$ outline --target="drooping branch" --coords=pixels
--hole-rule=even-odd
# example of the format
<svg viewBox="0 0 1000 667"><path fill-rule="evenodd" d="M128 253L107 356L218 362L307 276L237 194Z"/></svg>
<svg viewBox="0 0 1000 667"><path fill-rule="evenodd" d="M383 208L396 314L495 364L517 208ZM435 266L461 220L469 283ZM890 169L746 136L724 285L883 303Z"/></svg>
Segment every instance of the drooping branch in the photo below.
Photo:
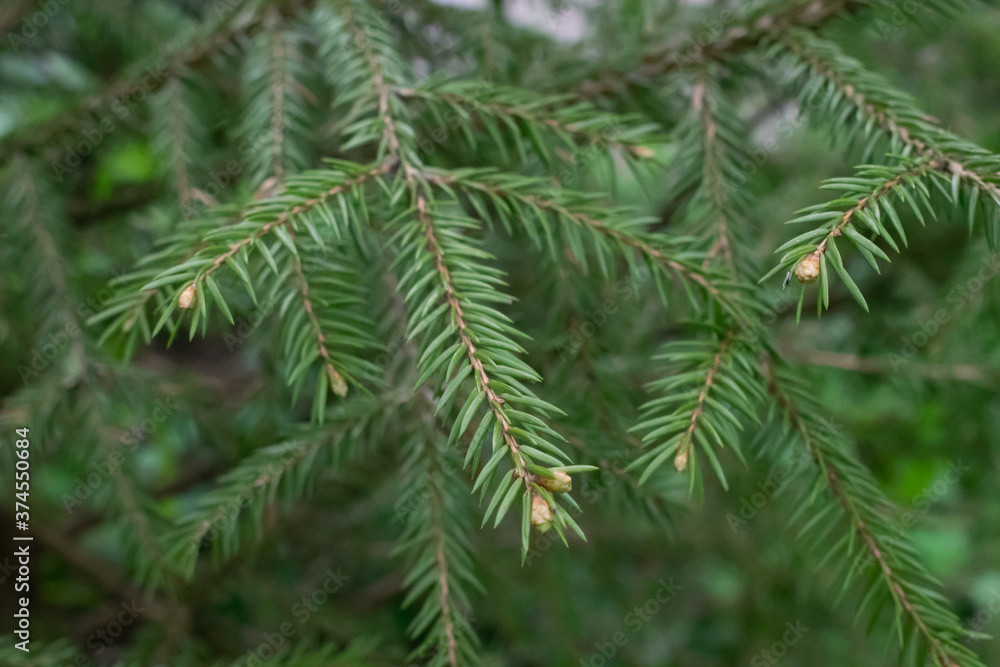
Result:
<svg viewBox="0 0 1000 667"><path fill-rule="evenodd" d="M860 540L864 558L855 557L849 562L848 578L860 575L866 565L876 565L879 578L899 613L906 618L927 647L937 667L955 667L960 664L978 664L973 653L959 642L965 632L952 611L942 604L943 600L933 589L934 581L912 556L912 549L899 537L890 535L885 514L890 510L890 503L877 489L867 470L844 450L832 427L814 417L814 409L806 395L809 390L806 385L798 386L787 370L777 368L778 359L762 355L761 362L769 393L781 409L789 425L801 438L827 487L832 498L843 514L851 530ZM861 606L868 605L874 591L872 587ZM846 556L853 556L848 545ZM901 641L905 634L900 626Z"/></svg>
<svg viewBox="0 0 1000 667"><path fill-rule="evenodd" d="M699 424L699 419L702 415L710 391L715 377L727 354L727 349L732 342L734 334L731 332L720 344L710 367L707 372L688 426L682 438L676 455L674 459L674 466L678 471L682 471L686 468L695 431Z"/></svg>
<svg viewBox="0 0 1000 667"><path fill-rule="evenodd" d="M272 220L262 225L251 235L231 244L229 249L212 260L210 266L199 275L198 280L202 280L217 270L244 248L255 242L273 231L289 224L299 215L310 211L326 202L330 198L347 193L352 189L368 181L389 171L391 166L388 162L382 162L368 170L341 183L314 197L309 198L295 205L279 214Z"/></svg>
<svg viewBox="0 0 1000 667"><path fill-rule="evenodd" d="M511 430L511 422L502 406L505 402L490 385L490 378L482 362L476 355L476 347L465 319L461 302L450 274L444 253L436 237L432 215L428 208L427 199L419 193L416 197L416 203L419 222L426 238L426 246L433 258L458 335L476 379L477 386L484 394L490 410L500 426L503 440L510 453L517 475L522 479L527 490L530 491L530 484L527 472L527 465L518 443Z"/></svg>
<svg viewBox="0 0 1000 667"><path fill-rule="evenodd" d="M543 196L535 192L522 190L517 187L507 187L481 179L464 177L453 172L428 172L427 181L444 186L456 186L490 196L519 203L529 209L549 212L561 219L583 228L594 234L608 238L623 247L639 253L643 258L698 285L739 319L747 317L739 303L697 267L678 260L656 246L645 236L612 224L594 214L571 209L560 200L558 189L549 196Z"/></svg>

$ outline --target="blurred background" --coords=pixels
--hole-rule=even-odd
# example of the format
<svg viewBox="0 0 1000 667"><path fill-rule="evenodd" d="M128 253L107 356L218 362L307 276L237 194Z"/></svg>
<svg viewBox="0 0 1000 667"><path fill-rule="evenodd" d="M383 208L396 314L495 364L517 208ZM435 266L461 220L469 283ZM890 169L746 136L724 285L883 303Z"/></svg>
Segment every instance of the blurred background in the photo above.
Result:
<svg viewBox="0 0 1000 667"><path fill-rule="evenodd" d="M127 351L94 324L66 345L48 310L54 298L81 323L113 299L109 281L133 268L173 226L178 211L165 204L174 175L148 126L157 120L144 103L126 110L57 185L65 224L48 237L28 238L17 220L0 219L0 417L5 448L15 426L32 425L32 521L39 547L33 562L33 639L57 656L8 664L243 664L288 622L295 632L288 642L335 647L341 656L315 664L405 665L410 647L404 633L415 609L403 609L403 570L391 554L400 532L397 462L391 446L371 447L325 475L309 499L265 508L262 535L248 537L238 556L216 566L204 557L193 579L145 596L133 551L155 543L237 461L274 439L292 415L268 340L273 321L247 316L238 337L219 319L206 338L140 346L126 372L118 363ZM575 490L589 542L564 546L538 539L523 568L517 560L517 525L470 531L485 593L473 597L470 615L489 665L679 665L895 665L895 638L885 626L871 632L853 622L854 594L837 601L839 587L794 538L787 500L770 491L774 470L752 461L746 469L730 457L730 492L709 479L704 506L689 503L685 487L665 484L654 502L638 503L613 453L638 414L650 349L679 331L680 323L664 315L651 282L637 278L638 297L617 300L614 312L596 317L615 288L541 261L507 237L489 239L518 301L506 312L529 334L528 359L546 380L537 392L572 416L557 426L571 438L600 431L603 442L581 443L602 471L579 476ZM776 280L765 284L776 305L768 328L782 354L800 363L835 423L856 437L858 454L901 510L898 529L910 537L967 626L996 635L1000 625L1000 261L959 210L925 226L907 220L910 245L877 275L859 258L852 269L872 311L864 314L841 286L834 291L829 313L795 324L795 308ZM625 62L644 44L688 37L671 26L714 3L524 2L416 2L397 13L385 2L396 28L409 36L399 46L419 75L441 68L546 92L575 90L605 64ZM183 28L203 22L225 2L106 0L6 1L0 14L0 137L6 162L64 109L150 61ZM914 98L948 129L995 152L1000 151L1000 10L977 3L952 20L910 14L901 26L832 21L822 33ZM859 159L799 118L794 103L749 79L731 85L761 153L749 180L756 258L763 270L793 230L782 225L804 206L827 200L821 179L849 174ZM613 190L618 201L659 217L669 232L672 145L655 146L662 169L638 176L604 158L579 172L572 188ZM414 374L397 354L401 331L382 319L388 373L399 390L399 408L381 417L380 443L397 437ZM215 124L203 129L211 161L195 179L207 184L225 163L224 140L232 130L232 89L208 89ZM2 458L0 545L12 543L10 458ZM11 633L12 569L0 555L0 636ZM85 125L32 149L55 170ZM14 259L28 243L44 247L37 273L25 274ZM207 87L230 54L224 51L195 68ZM991 639L974 645L986 665L1000 665L1000 644ZM461 163L470 156L444 143L433 159ZM65 287L54 296L37 288L46 275ZM237 185L221 189L233 198L250 196ZM658 119L670 130L669 100ZM95 427L95 411L111 417Z"/></svg>

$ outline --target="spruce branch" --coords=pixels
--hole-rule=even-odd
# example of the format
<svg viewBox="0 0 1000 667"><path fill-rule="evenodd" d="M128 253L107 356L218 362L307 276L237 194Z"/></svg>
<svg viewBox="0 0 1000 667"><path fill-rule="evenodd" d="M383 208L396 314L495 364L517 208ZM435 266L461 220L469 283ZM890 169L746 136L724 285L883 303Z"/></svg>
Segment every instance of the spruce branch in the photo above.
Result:
<svg viewBox="0 0 1000 667"><path fill-rule="evenodd" d="M674 467L680 472L689 469L690 489L700 497L704 491L696 453L702 452L714 470L724 488L729 487L714 449L728 447L742 460L738 433L744 429L743 420L757 422L757 407L765 398L759 388L759 375L753 363L755 350L741 339L735 329L731 329L708 341L679 341L666 344L653 360L666 362L667 373L647 385L647 390L656 396L642 406L640 421L629 430L642 433L642 444L649 449L629 464L629 469L644 468L638 483L643 484L668 458L673 457Z"/></svg>
<svg viewBox="0 0 1000 667"><path fill-rule="evenodd" d="M194 313L191 328L192 337L199 321L204 325L208 314L207 301L212 298L231 321L232 317L219 293L212 275L222 267L227 265L243 282L252 300L257 301L248 269L249 251L256 248L264 252L263 238L274 232L287 246L292 244L285 228L293 230L299 224L315 233L315 225L310 216L342 235L358 216L346 207L344 197L363 196L360 191L364 185L389 171L391 166L386 162L368 168L350 163L335 163L341 168L309 171L288 179L282 193L271 198L254 201L240 213L240 222L208 233L202 238L210 243L184 263L172 266L138 289L145 291L181 284L181 289L175 288L175 298L164 303L160 322L153 329L154 334L165 324L176 307L193 309ZM327 205L331 201L339 201L343 216L338 222Z"/></svg>
<svg viewBox="0 0 1000 667"><path fill-rule="evenodd" d="M428 251L431 255L444 292L444 296L456 327L458 336L473 372L478 390L484 395L489 409L499 426L504 444L509 451L517 475L523 482L527 492L531 490L527 472L527 462L516 439L511 430L512 425L503 408L504 401L490 385L490 379L481 360L476 355L477 351L464 317L461 303L446 262L443 250L437 240L427 201L423 195L416 195L417 216L426 240Z"/></svg>
<svg viewBox="0 0 1000 667"><path fill-rule="evenodd" d="M699 420L704 410L706 401L716 375L726 356L727 349L732 343L732 335L730 332L721 343L712 361L711 366L705 376L705 380L697 399L695 407L691 414L690 423L681 440L677 454L674 459L675 468L679 471L683 471L687 465L693 440L693 436Z"/></svg>
<svg viewBox="0 0 1000 667"><path fill-rule="evenodd" d="M483 199L475 208L487 220L492 218L482 204L490 206L510 233L517 227L526 228L536 244L547 243L553 257L562 250L553 243L556 237L549 223L550 217L560 223L574 257L586 270L587 260L583 241L588 238L597 254L598 263L606 278L614 262L612 248L631 261L636 253L662 276L678 277L699 287L737 319L748 319L748 303L743 294L744 288L712 272L698 260L703 259L678 246L683 239L675 240L663 234L648 234L641 229L653 220L632 215L630 211L597 205L593 196L560 188L548 188L541 179L508 175L487 170L468 169L445 172L427 171L429 181L442 187L458 189Z"/></svg>
<svg viewBox="0 0 1000 667"><path fill-rule="evenodd" d="M398 229L391 243L398 248L397 261L402 272L396 287L408 305L410 337L420 333L424 340L418 362L421 373L417 385L432 377L442 378L446 387L436 403L438 414L446 411L459 394L464 380L474 377L474 390L467 394L452 425L449 441L457 441L470 427L483 403L487 408L466 450L465 465L478 469L480 457L490 442L489 459L476 476L473 492L481 490L483 499L490 487L496 485L482 523L494 517L497 526L520 495L522 508L522 560L527 554L533 505L543 501L550 509L552 521L539 526L540 531L553 527L564 540L564 527L582 533L560 501L576 506L564 491L550 492L540 478L555 479L560 474L590 470L590 466L571 466L569 458L551 439L565 440L544 421L548 414L559 410L534 395L522 382L541 380L537 373L515 355L525 352L513 339L524 335L509 325L509 319L488 304L510 300L497 289L503 282L499 271L483 262L490 258L466 232L479 226L474 220L445 212L430 191L430 175L410 167L406 172L412 205L391 224ZM511 467L496 481L501 461L509 460Z"/></svg>
<svg viewBox="0 0 1000 667"><path fill-rule="evenodd" d="M378 158L415 164L420 162L413 146L414 133L406 120L407 112L395 91L408 83L408 67L395 49L395 40L382 17L367 3L356 0L340 0L336 5L336 10L321 4L314 13L314 20L320 32L321 45L320 53L324 60L327 79L334 86L340 106L350 101L350 105L339 124L345 136L342 151L374 143L378 146Z"/></svg>
<svg viewBox="0 0 1000 667"><path fill-rule="evenodd" d="M843 132L854 142L865 142L862 161L875 157L875 148L880 138L887 137L889 150L895 154L914 157L929 156L940 142L947 139L947 133L938 126L935 119L919 110L914 100L892 86L881 76L866 69L859 61L844 54L838 45L803 30L789 30L776 35L766 51L767 56L782 70L796 73L789 83L789 88L798 92L801 105L828 119L833 133Z"/></svg>
<svg viewBox="0 0 1000 667"><path fill-rule="evenodd" d="M704 68L693 75L690 86L690 107L687 115L675 131L677 136L677 151L671 163L672 182L667 196L674 200L685 201L688 192L694 192L683 206L679 221L686 232L705 240L707 251L704 267L715 257L721 258L722 265L737 275L752 272L747 259L739 250L751 245L749 200L742 183L745 179L742 166L749 159L748 132L735 109L721 89L717 68Z"/></svg>
<svg viewBox="0 0 1000 667"><path fill-rule="evenodd" d="M964 629L941 595L935 591L936 582L920 564L908 540L892 531L890 524L891 503L880 491L868 470L851 455L837 431L820 416L809 386L774 359L763 355L761 362L768 389L788 424L808 451L817 468L816 485L825 485L833 505L815 506L823 502L812 493L810 502L801 504L796 516L812 508L815 517L826 517L827 522L808 521L800 536L819 530L814 539L821 543L836 524L829 520L832 507L838 508L847 522L849 534L836 541L826 558L838 555L843 584L842 595L851 583L864 577L865 593L857 614L868 610L875 619L883 606L876 599L888 597L896 609L895 620L899 635L902 655L929 655L938 667L981 667L982 663L960 641L973 635ZM856 542L860 542L860 554L855 554ZM912 664L925 664L918 657ZM909 624L911 632L903 628L903 623Z"/></svg>
<svg viewBox="0 0 1000 667"><path fill-rule="evenodd" d="M922 158L914 160L904 159L896 166L859 166L857 177L828 179L823 188L843 191L846 196L798 211L799 215L787 224L825 221L821 226L799 235L778 248L775 253L784 253L781 260L760 282L785 269L793 272L801 283L820 282L820 295L816 308L829 307L829 290L828 265L832 265L858 303L867 311L868 306L860 290L846 270L835 239L845 236L859 251L877 272L877 257L889 262L888 256L856 228L884 239L898 251L898 247L888 228L889 222L905 245L906 237L891 195L906 205L923 221L923 210L935 215L924 179L947 164L938 159ZM800 292L799 307L800 311L805 289Z"/></svg>
<svg viewBox="0 0 1000 667"><path fill-rule="evenodd" d="M733 265L732 244L729 238L729 226L724 212L725 202L723 191L723 176L719 156L716 151L718 127L710 102L705 98L706 84L703 79L696 83L692 93L691 108L698 116L702 126L704 141L703 149L704 161L704 178L711 203L719 213L717 221L718 233L709 253L711 257L721 253L729 265Z"/></svg>
<svg viewBox="0 0 1000 667"><path fill-rule="evenodd" d="M75 368L79 374L86 369L88 362L78 314L78 301L72 291L70 279L65 270L68 265L59 244L69 232L64 215L61 193L40 165L19 154L0 171L6 186L0 193L0 204L6 217L12 221L11 229L16 233L16 237L4 242L5 260L18 267L28 286L28 295L32 302L32 311L37 313L39 329L57 331L69 338L69 368ZM21 252L13 253L14 248L20 248Z"/></svg>
<svg viewBox="0 0 1000 667"><path fill-rule="evenodd" d="M317 98L311 89L304 40L300 32L272 6L263 18L264 28L248 42L241 73L241 90L245 108L239 132L244 144L252 148L248 158L251 183L257 187L270 177L281 183L289 173L299 173L313 163L315 144L314 129L319 122L316 106Z"/></svg>
<svg viewBox="0 0 1000 667"><path fill-rule="evenodd" d="M430 658L428 664L454 666L478 663L479 642L467 618L470 603L469 589L485 592L473 571L472 548L467 536L471 529L467 508L468 486L451 474L461 469L461 464L438 429L425 421L412 433L403 448L405 459L402 475L407 482L399 487L406 500L416 491L425 491L423 500L406 515L406 525L393 554L406 554L409 571L405 581L410 590L403 603L405 608L422 596L425 601L409 625L408 632L413 639L425 637L411 652L410 659ZM421 404L434 405L428 396Z"/></svg>
<svg viewBox="0 0 1000 667"><path fill-rule="evenodd" d="M577 150L579 141L594 146L615 148L623 155L634 158L647 158L653 156L648 144L661 141L655 125L642 122L638 117L622 116L601 112L588 103L575 102L572 95L542 95L523 89L484 82L453 81L432 79L418 87L398 89L397 94L405 100L421 100L430 108L439 128L450 128L457 125L473 149L477 145L472 131L471 116L475 115L485 127L488 134L506 160L508 144L517 147L523 161L526 157L523 145L528 142L539 158L552 165L553 153L546 144L545 135L554 134L568 149Z"/></svg>
<svg viewBox="0 0 1000 667"><path fill-rule="evenodd" d="M344 1L343 5L355 45L360 49L371 74L371 82L377 96L377 107L378 121L382 128L382 141L391 159L397 157L399 153L400 144L393 118L389 110L390 88L387 82L383 65L379 56L374 50L369 33L350 9L352 3ZM368 30L372 29L369 23Z"/></svg>
<svg viewBox="0 0 1000 667"><path fill-rule="evenodd" d="M279 181L283 180L284 173L283 158L285 103L285 97L287 86L287 75L283 66L288 48L284 36L280 31L280 17L276 16L277 12L272 10L268 15L271 23L270 29L272 33L271 56L271 84L270 88L273 110L271 156L274 177Z"/></svg>
<svg viewBox="0 0 1000 667"><path fill-rule="evenodd" d="M239 548L242 524L240 517L248 507L252 511L251 524L255 536L261 533L264 507L274 503L280 490L288 503L310 492L319 476L338 462L351 456L351 450L363 443L351 440L378 413L379 403L366 398L354 398L340 403L329 419L340 430L303 428L292 439L259 449L220 477L215 487L199 499L199 508L178 521L176 528L163 536L166 564L188 580L193 576L199 553L205 540L210 541L212 554L219 560L229 559Z"/></svg>
<svg viewBox="0 0 1000 667"><path fill-rule="evenodd" d="M336 369L328 351L326 339L309 295L309 285L299 257L293 256L291 260L295 278L310 325L316 340L316 345L324 367L323 371L327 374L330 387L335 394L342 397L347 394L347 384L343 377Z"/></svg>
<svg viewBox="0 0 1000 667"><path fill-rule="evenodd" d="M290 233L291 247L277 243L271 253L276 263L287 258L285 271L275 275L277 282L271 302L280 303L277 309L282 353L286 363L286 377L293 390L293 401L315 369L316 388L313 397L312 420L321 425L325 419L328 391L341 398L348 394L348 382L363 389L360 379L367 379L376 385L380 384L379 369L361 354L379 348L374 332L375 327L363 308L369 300L363 285L361 265L349 250L332 242L325 246L313 238L299 238Z"/></svg>
<svg viewBox="0 0 1000 667"><path fill-rule="evenodd" d="M919 111L909 97L891 87L883 78L864 69L856 60L843 54L837 45L820 39L804 31L790 31L779 36L768 51L782 70L798 72L793 84L801 90L801 102L830 124L835 134L854 142L865 142L863 157L872 156L880 142L902 157L894 158L892 167L859 166L859 178L828 179L822 187L846 191L850 195L861 195L844 211L845 198L803 210L789 224L822 220L838 220L792 239L775 252L789 250L769 276L785 269L794 270L801 283L820 281L821 294L817 304L818 311L829 303L826 253L831 249L832 265L856 299L867 311L867 304L854 282L847 274L833 240L845 234L877 272L876 258L889 259L865 234L884 239L898 253L899 247L883 221L890 221L902 244L907 244L906 234L889 194L896 193L923 223L922 205L933 216L926 182L937 186L952 205L959 206L961 185L968 186L968 219L971 234L981 198L996 220L1000 220L1000 157L942 130L933 119ZM996 238L995 225L987 224L987 236L992 246ZM822 238L814 248L808 246L808 240Z"/></svg>
<svg viewBox="0 0 1000 667"><path fill-rule="evenodd" d="M187 163L188 159L185 148L188 142L187 126L192 123L186 122L188 114L183 98L183 84L177 75L173 75L164 86L163 94L167 99L168 104L164 105L167 110L169 130L169 154L173 174L174 188L179 200L182 211L186 211L192 195Z"/></svg>

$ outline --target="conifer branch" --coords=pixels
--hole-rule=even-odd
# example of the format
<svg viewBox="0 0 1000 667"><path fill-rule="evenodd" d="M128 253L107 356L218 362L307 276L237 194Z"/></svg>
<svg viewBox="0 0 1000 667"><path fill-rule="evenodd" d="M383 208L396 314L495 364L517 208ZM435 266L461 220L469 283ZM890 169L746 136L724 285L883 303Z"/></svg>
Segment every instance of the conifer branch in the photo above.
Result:
<svg viewBox="0 0 1000 667"><path fill-rule="evenodd" d="M448 449L445 439L433 424L424 422L403 446L406 457L403 473L407 483L401 486L404 507L408 509L405 528L394 553L407 553L411 569L405 581L410 590L404 602L404 608L422 594L425 601L407 630L414 639L426 635L410 654L410 659L429 659L429 665L453 667L478 662L479 641L464 615L469 603L468 588L484 591L472 570L471 546L466 536L471 528L464 502L469 488L450 474L460 469L460 462L454 460L454 453ZM413 494L418 494L421 502L413 507L411 502ZM433 406L433 400L420 401Z"/></svg>
<svg viewBox="0 0 1000 667"><path fill-rule="evenodd" d="M205 279L235 257L238 253L268 234L293 222L298 216L311 211L324 204L328 199L345 194L368 181L389 171L390 165L384 162L325 190L318 195L298 200L292 206L285 208L278 214L255 230L253 234L230 244L229 249L210 260L209 266L196 277L196 285ZM244 219L250 218L258 210L265 210L271 208L272 201L264 200L251 206L249 213ZM275 198L274 203L283 204L287 201L281 196Z"/></svg>
<svg viewBox="0 0 1000 667"><path fill-rule="evenodd" d="M488 406L501 430L503 441L509 452L517 475L523 482L528 493L531 489L527 471L527 463L521 451L520 446L511 431L511 424L502 406L506 402L490 387L490 379L481 360L476 355L476 347L472 340L469 328L465 321L462 308L441 247L436 238L433 222L426 199L423 195L416 195L417 216L425 237L428 251L433 257L435 268L439 276L447 303L457 330L459 338L475 377L477 386L484 395Z"/></svg>
<svg viewBox="0 0 1000 667"><path fill-rule="evenodd" d="M649 448L629 465L629 469L644 468L638 483L643 484L671 456L677 471L689 470L691 490L702 494L702 481L695 454L699 451L703 453L724 487L729 487L714 449L728 447L742 460L739 445L739 432L743 430L743 420L757 421L757 405L764 400L757 371L753 364L753 349L739 339L737 329L730 329L711 341L679 341L666 344L654 358L669 364L660 378L647 384L647 390L656 395L641 407L641 421L629 430L643 433L642 445Z"/></svg>
<svg viewBox="0 0 1000 667"><path fill-rule="evenodd" d="M634 229L649 221L641 218L625 219L625 212L593 205L588 195L560 189L543 189L541 181L523 177L510 177L485 170L469 170L442 172L427 170L427 181L446 188L455 186L467 192L484 196L485 202L494 204L494 210L510 231L515 220L518 225L527 226L539 243L541 237L531 224L537 222L543 227L545 241L552 242L545 214L551 214L557 221L569 223L579 231L586 231L595 239L611 240L622 251L637 253L652 266L696 284L739 320L749 317L740 298L731 293L733 286L696 264L680 258L682 250L671 253L664 242L670 239L664 235L646 234ZM570 237L570 244L577 259L586 267L586 258L578 237ZM602 246L595 243L600 265L605 271L611 260L601 257ZM497 202L507 202L512 205L511 211L507 211ZM485 209L480 208L481 215L488 218Z"/></svg>
<svg viewBox="0 0 1000 667"><path fill-rule="evenodd" d="M903 245L907 240L898 215L886 195L893 191L905 200L923 223L921 204L934 216L924 184L911 178L916 175L938 186L953 205L959 205L959 187L963 182L971 188L968 207L970 231L975 218L980 193L1000 208L1000 187L997 172L1000 167L1000 158L945 131L930 117L920 111L908 96L894 89L883 78L864 69L858 61L843 54L837 45L800 30L783 33L769 50L782 70L798 72L793 84L802 91L802 101L830 124L834 134L852 142L865 141L864 158L873 156L880 141L887 142L890 151L903 154L898 173L883 172L884 180L879 184L873 167L860 168L862 178L828 180L823 186L859 194L870 188L829 230L813 252L802 253L803 242L816 237L810 233L800 235L779 249L794 248L775 269L794 268L801 282L821 281L823 305L828 303L824 256L831 242L859 219L866 225L849 236L876 271L875 256L888 260L887 256L859 232L869 232L885 239L895 251L900 249L881 219L890 219ZM806 214L790 222L828 219L843 202L838 199L829 206L812 207L799 212ZM838 252L832 264L862 306L868 307L844 269ZM988 233L991 245L995 239Z"/></svg>
<svg viewBox="0 0 1000 667"><path fill-rule="evenodd" d="M317 98L309 87L311 74L305 52L304 38L286 22L280 11L271 6L263 20L265 29L250 39L242 69L241 91L245 107L239 133L242 137L241 149L249 152L248 165L253 184L261 186L270 178L280 182L290 173L298 173L313 164L316 150L315 127L320 122L316 109Z"/></svg>
<svg viewBox="0 0 1000 667"><path fill-rule="evenodd" d="M943 131L932 117L919 111L913 101L906 95L893 89L882 77L869 72L856 60L845 55L837 45L802 30L789 30L776 35L775 46L770 51L772 57L781 53L790 54L794 59L807 65L806 70L796 78L795 87L804 92L806 103L813 103L826 86L817 87L815 77L826 82L849 107L853 106L857 112L857 126L866 133L870 133L869 127L880 129L890 140L892 150L903 155L930 156ZM831 96L821 109L826 116L836 115L842 122L844 113L838 105L837 96ZM868 149L862 159L872 152Z"/></svg>
<svg viewBox="0 0 1000 667"><path fill-rule="evenodd" d="M358 27L357 23L352 23L355 33L355 40L360 45L372 74L372 83L377 93L378 99L378 118L383 127L383 140L388 146L390 157L398 156L400 144L392 116L389 110L389 99L391 91L385 80L383 70L379 60L373 51L367 37Z"/></svg>
<svg viewBox="0 0 1000 667"><path fill-rule="evenodd" d="M442 81L427 83L417 88L402 88L395 91L401 98L421 100L430 107L440 129L458 124L474 146L468 117L470 112L480 119L499 150L506 156L508 143L522 151L526 133L538 157L550 163L553 157L545 145L541 132L554 133L568 147L575 149L579 140L594 146L614 148L633 158L649 158L653 151L646 145L660 140L656 133L656 126L634 118L600 112L590 104L575 102L573 96L552 96L536 94L522 89L483 82ZM449 112L447 121L442 111Z"/></svg>
<svg viewBox="0 0 1000 667"><path fill-rule="evenodd" d="M417 363L421 371L418 386L431 377L443 378L446 387L436 403L437 413L445 412L457 396L465 379L473 376L475 389L467 394L452 426L449 441L458 441L472 423L484 402L487 414L480 420L466 452L465 465L478 469L482 451L491 451L488 461L476 476L473 491L481 490L483 498L491 486L496 486L482 523L495 516L494 525L498 525L519 496L522 502L522 560L527 554L531 524L543 531L554 528L564 540L564 528L570 528L582 537L582 532L560 502L576 505L566 494L571 488L569 473L590 470L591 466L572 466L568 456L549 439L565 440L542 419L558 409L535 396L521 381L540 381L538 374L515 355L525 352L512 338L521 335L490 303L509 301L499 290L502 273L482 261L490 258L466 232L480 224L463 216L445 213L436 205L429 188L431 175L406 165L412 206L401 213L393 223L398 229L392 243L400 249L396 259L404 271L396 285L410 309L408 328L412 336L421 331L425 340ZM502 460L510 461L511 467L494 483Z"/></svg>
<svg viewBox="0 0 1000 667"><path fill-rule="evenodd" d="M928 168L935 168L938 162L931 160L917 163L890 179L879 185L875 191L868 195L861 197L856 204L846 211L837 223L826 235L812 254L818 259L827 251L831 239L841 236L845 227L856 222L863 212L876 206L879 199L887 196L895 189L905 183L908 177L921 175Z"/></svg>
<svg viewBox="0 0 1000 667"><path fill-rule="evenodd" d="M825 483L834 502L847 521L851 533L861 539L861 556L853 557L854 540L840 539L829 554L844 551L840 566L847 568L844 589L853 581L865 574L867 590L858 611L859 615L871 605L879 590L888 595L897 610L896 618L903 653L909 650L900 618L906 618L938 667L982 667L974 653L959 642L968 634L940 595L934 591L935 582L914 557L912 548L901 535L891 535L888 515L892 505L878 489L869 472L849 454L834 429L817 415L808 385L798 380L786 369L777 367L774 360L762 356L763 369L769 392L782 411L788 423L806 447L818 469L818 483ZM822 540L832 526L828 521L817 539ZM815 528L817 522L813 519L803 530L803 534ZM796 516L813 506L813 501L801 506ZM826 508L817 510L817 516L829 516ZM882 605L877 605L872 613L877 616ZM875 574L863 570L873 565Z"/></svg>
<svg viewBox="0 0 1000 667"><path fill-rule="evenodd" d="M240 515L248 508L252 509L254 534L260 534L264 507L274 502L280 488L284 490L286 499L291 500L309 492L318 477L337 460L344 457L343 449L363 443L350 441L359 432L357 426L362 426L375 416L378 405L368 400L355 399L340 404L330 419L341 428L322 431L307 429L292 440L261 448L219 478L215 488L200 499L200 508L180 521L176 529L164 537L166 548L166 563L189 580L194 572L202 542L209 539L214 554L221 559L227 559L236 553L239 545L241 529Z"/></svg>
<svg viewBox="0 0 1000 667"><path fill-rule="evenodd" d="M268 14L271 25L269 29L272 38L271 51L271 83L270 90L273 108L272 125L271 159L273 166L273 176L280 182L284 177L283 154L284 124L285 120L284 99L287 85L285 72L283 64L286 58L286 48L285 39L281 29L280 16L272 7Z"/></svg>
<svg viewBox="0 0 1000 667"><path fill-rule="evenodd" d="M721 343L712 361L711 366L705 376L705 380L697 399L695 407L691 414L690 423L682 438L677 454L674 459L675 468L679 471L683 471L687 465L695 430L697 428L699 419L702 415L709 392L712 388L713 381L727 353L727 349L732 343L733 334L731 331Z"/></svg>
<svg viewBox="0 0 1000 667"><path fill-rule="evenodd" d="M168 118L170 142L169 146L174 185L182 211L187 212L192 195L189 176L187 169L187 156L184 151L188 138L183 120L186 114L183 97L183 84L177 75L172 75L164 87L163 95L168 99Z"/></svg>
<svg viewBox="0 0 1000 667"><path fill-rule="evenodd" d="M733 265L732 245L729 238L729 226L724 212L725 202L723 190L723 178L716 150L718 127L711 108L705 96L706 84L704 80L698 80L692 92L692 109L698 116L702 126L703 133L704 177L710 200L719 213L717 219L718 233L709 253L710 257L721 254L729 265Z"/></svg>
<svg viewBox="0 0 1000 667"><path fill-rule="evenodd" d="M445 545L442 528L439 522L436 527L438 538L436 553L436 558L439 570L439 602L444 620L448 660L448 664L454 667L458 667L457 654L457 647L454 626L451 616L451 611L449 601L449 586L448 566L444 551Z"/></svg>
<svg viewBox="0 0 1000 667"><path fill-rule="evenodd" d="M314 310L313 302L310 298L308 281L303 270L301 260L296 256L292 256L291 261L296 281L309 322L311 328L315 336L317 348L323 364L323 371L327 374L330 387L335 394L342 397L347 394L347 384L343 377L336 369L328 351L325 337L322 328ZM290 235L294 240L294 235Z"/></svg>
<svg viewBox="0 0 1000 667"><path fill-rule="evenodd" d="M77 301L72 292L64 268L66 264L58 247L52 226L60 223L63 215L61 198L37 166L22 155L18 155L6 168L3 174L8 184L5 204L9 207L5 213L24 238L26 254L11 259L18 262L22 273L29 282L33 308L42 315L41 328L57 327L69 337L69 354L82 368L87 364L80 324L77 314ZM35 257L35 262L23 260Z"/></svg>

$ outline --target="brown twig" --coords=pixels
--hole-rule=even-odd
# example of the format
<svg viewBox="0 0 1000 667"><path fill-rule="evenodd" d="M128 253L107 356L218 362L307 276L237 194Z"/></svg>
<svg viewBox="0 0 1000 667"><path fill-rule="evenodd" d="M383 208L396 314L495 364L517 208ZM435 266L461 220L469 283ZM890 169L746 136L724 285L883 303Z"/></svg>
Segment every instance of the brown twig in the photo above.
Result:
<svg viewBox="0 0 1000 667"><path fill-rule="evenodd" d="M500 425L505 444L511 454L517 474L524 480L525 487L530 491L530 484L527 474L527 466L520 448L511 430L511 425L502 407L505 402L495 391L490 384L490 380L482 362L476 355L476 348L470 335L469 328L465 321L462 306L456 291L439 242L436 237L426 198L422 195L417 195L416 200L419 220L426 238L426 248L434 258L435 266L445 290L445 297L452 313L458 332L460 341L466 352L469 363L473 369L479 389L484 393L491 411Z"/></svg>

